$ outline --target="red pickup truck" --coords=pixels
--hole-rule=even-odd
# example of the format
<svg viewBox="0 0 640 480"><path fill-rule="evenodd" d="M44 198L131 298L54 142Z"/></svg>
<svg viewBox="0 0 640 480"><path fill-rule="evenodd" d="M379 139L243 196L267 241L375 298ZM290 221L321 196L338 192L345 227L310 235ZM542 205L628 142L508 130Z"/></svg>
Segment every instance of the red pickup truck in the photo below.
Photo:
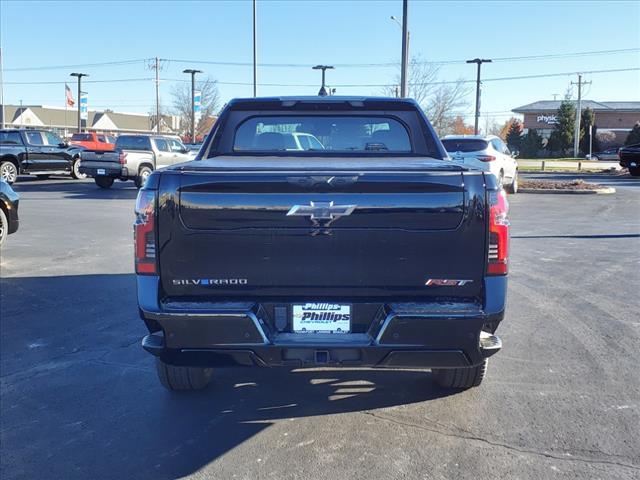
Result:
<svg viewBox="0 0 640 480"><path fill-rule="evenodd" d="M100 134L93 132L89 132L87 133L76 133L72 135L70 142L71 144L85 147L86 149L102 151L114 151L116 139L112 135Z"/></svg>

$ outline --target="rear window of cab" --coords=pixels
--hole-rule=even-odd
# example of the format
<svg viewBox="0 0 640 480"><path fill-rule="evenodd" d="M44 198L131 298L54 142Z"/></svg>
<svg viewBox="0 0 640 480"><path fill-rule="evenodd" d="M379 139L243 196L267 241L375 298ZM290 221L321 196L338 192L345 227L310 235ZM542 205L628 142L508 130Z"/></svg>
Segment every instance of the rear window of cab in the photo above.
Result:
<svg viewBox="0 0 640 480"><path fill-rule="evenodd" d="M401 122L391 117L355 115L280 115L276 116L254 116L241 123L236 129L233 147L234 152L312 152L316 155L333 152L348 153L362 152L371 153L411 153L412 147L408 131Z"/></svg>
<svg viewBox="0 0 640 480"><path fill-rule="evenodd" d="M443 139L442 143L445 148L449 153L460 152L466 153L467 152L473 152L480 151L484 150L488 148L488 142L478 139Z"/></svg>

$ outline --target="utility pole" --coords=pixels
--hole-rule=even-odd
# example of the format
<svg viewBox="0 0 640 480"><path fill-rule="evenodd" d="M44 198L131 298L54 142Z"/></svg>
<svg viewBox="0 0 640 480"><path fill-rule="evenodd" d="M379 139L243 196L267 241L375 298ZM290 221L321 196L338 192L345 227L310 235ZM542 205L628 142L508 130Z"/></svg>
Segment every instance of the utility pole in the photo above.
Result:
<svg viewBox="0 0 640 480"><path fill-rule="evenodd" d="M253 0L253 96L257 98L257 0Z"/></svg>
<svg viewBox="0 0 640 480"><path fill-rule="evenodd" d="M325 83L325 71L328 69L334 69L334 67L333 66L325 65L317 65L313 67L312 68L312 69L317 70L321 70L322 72L322 84L320 89L318 93L319 96L327 96L329 93L326 88Z"/></svg>
<svg viewBox="0 0 640 480"><path fill-rule="evenodd" d="M478 129L480 110L481 79L481 63L490 63L493 61L490 59L484 59L476 58L472 60L467 60L466 63L473 63L477 64L476 96L475 116L474 129L474 134L478 136Z"/></svg>
<svg viewBox="0 0 640 480"><path fill-rule="evenodd" d="M408 69L409 47L408 18L408 0L403 0L402 36L402 51L401 74L401 97L406 98L408 94Z"/></svg>
<svg viewBox="0 0 640 480"><path fill-rule="evenodd" d="M82 132L81 115L81 79L85 76L90 76L87 74L74 72L69 75L73 77L77 77L77 100L78 104L77 111L77 129L78 133Z"/></svg>
<svg viewBox="0 0 640 480"><path fill-rule="evenodd" d="M577 158L579 153L579 140L581 119L581 115L582 85L590 84L592 82L582 82L582 74L578 72L578 82L571 82L572 85L578 85L578 94L576 112L576 117L574 131L574 158Z"/></svg>
<svg viewBox="0 0 640 480"><path fill-rule="evenodd" d="M193 69L184 69L183 73L191 74L191 142L196 144L195 121L195 75L198 73L202 73L202 71Z"/></svg>
<svg viewBox="0 0 640 480"><path fill-rule="evenodd" d="M156 132L160 134L160 108L159 91L160 77L159 79L160 62L158 57L155 57L155 73L156 95Z"/></svg>

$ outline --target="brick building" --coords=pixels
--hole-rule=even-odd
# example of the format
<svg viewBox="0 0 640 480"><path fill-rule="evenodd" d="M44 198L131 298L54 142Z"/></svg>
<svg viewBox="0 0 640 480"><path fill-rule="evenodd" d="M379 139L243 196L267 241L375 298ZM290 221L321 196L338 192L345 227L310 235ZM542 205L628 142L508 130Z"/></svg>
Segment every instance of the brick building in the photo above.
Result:
<svg viewBox="0 0 640 480"><path fill-rule="evenodd" d="M582 109L589 108L594 111L595 117L594 123L597 128L597 135L602 147L617 146L622 145L635 123L640 122L640 101L608 102L598 102L590 100L582 100ZM561 104L561 100L545 101L536 102L513 109L514 113L522 114L524 118L523 125L525 133L530 129L536 129L543 138L548 138L553 130L556 123L556 113Z"/></svg>

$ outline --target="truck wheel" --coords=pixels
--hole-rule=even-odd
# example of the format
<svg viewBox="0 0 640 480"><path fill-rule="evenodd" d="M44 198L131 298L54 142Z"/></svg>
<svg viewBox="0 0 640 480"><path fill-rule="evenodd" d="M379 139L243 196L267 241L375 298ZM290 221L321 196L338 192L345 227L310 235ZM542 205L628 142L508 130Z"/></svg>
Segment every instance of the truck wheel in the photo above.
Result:
<svg viewBox="0 0 640 480"><path fill-rule="evenodd" d="M200 390L205 388L210 382L213 371L211 368L189 367L169 365L156 357L156 371L161 384L167 389L171 391Z"/></svg>
<svg viewBox="0 0 640 480"><path fill-rule="evenodd" d="M518 191L518 172L516 171L513 178L512 183L506 186L506 191L511 194L516 194Z"/></svg>
<svg viewBox="0 0 640 480"><path fill-rule="evenodd" d="M72 178L77 179L83 179L87 177L87 175L79 172L80 161L80 157L76 157L73 161L72 165L71 174Z"/></svg>
<svg viewBox="0 0 640 480"><path fill-rule="evenodd" d="M479 365L474 367L445 369L436 369L432 370L435 381L441 386L447 388L466 389L480 385L486 374L488 359L486 359Z"/></svg>
<svg viewBox="0 0 640 480"><path fill-rule="evenodd" d="M137 188L142 188L144 185L147 179L152 172L152 170L148 167L141 167L137 176L134 181Z"/></svg>
<svg viewBox="0 0 640 480"><path fill-rule="evenodd" d="M7 216L5 214L2 208L0 208L0 245L2 245L6 239L6 238L8 234L8 228L9 228Z"/></svg>
<svg viewBox="0 0 640 480"><path fill-rule="evenodd" d="M640 167L628 167L628 168L630 175L635 177L640 176Z"/></svg>
<svg viewBox="0 0 640 480"><path fill-rule="evenodd" d="M96 185L97 185L101 188L106 189L110 188L113 184L114 183L114 179L110 177L100 176L94 178Z"/></svg>
<svg viewBox="0 0 640 480"><path fill-rule="evenodd" d="M9 184L13 184L16 180L18 175L18 170L16 166L13 162L9 161L4 161L0 163L0 177L4 180Z"/></svg>

